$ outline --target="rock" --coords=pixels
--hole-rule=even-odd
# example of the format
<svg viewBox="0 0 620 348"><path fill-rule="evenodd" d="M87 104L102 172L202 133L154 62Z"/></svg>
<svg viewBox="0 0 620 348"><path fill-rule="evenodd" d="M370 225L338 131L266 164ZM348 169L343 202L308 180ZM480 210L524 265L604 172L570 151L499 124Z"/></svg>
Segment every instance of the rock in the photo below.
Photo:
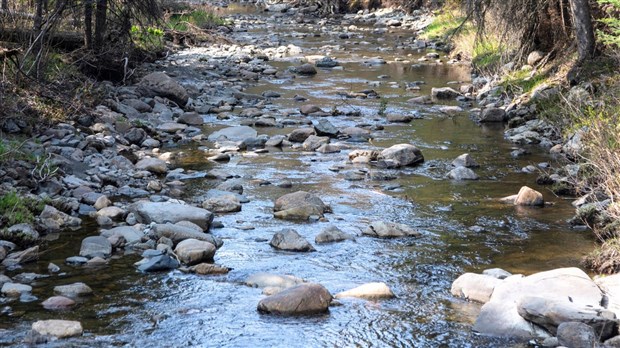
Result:
<svg viewBox="0 0 620 348"><path fill-rule="evenodd" d="M37 260L39 257L39 246L35 246L30 248L29 248L20 252L16 252L8 254L4 260L2 261L2 265L6 267L11 267L20 264L26 263Z"/></svg>
<svg viewBox="0 0 620 348"><path fill-rule="evenodd" d="M102 236L90 236L83 239L81 246L79 255L85 257L90 258L99 257L106 258L111 256L112 248L110 241L106 238Z"/></svg>
<svg viewBox="0 0 620 348"><path fill-rule="evenodd" d="M204 123L204 119L198 113L194 112L186 112L178 118L177 122L182 124L186 124L192 126L202 126Z"/></svg>
<svg viewBox="0 0 620 348"><path fill-rule="evenodd" d="M62 296L53 296L49 298L42 302L42 306L46 309L51 310L64 310L69 308L75 305L75 301L69 298Z"/></svg>
<svg viewBox="0 0 620 348"><path fill-rule="evenodd" d="M318 112L322 112L322 111L318 106L311 104L301 105L300 110L301 114L306 115L307 115Z"/></svg>
<svg viewBox="0 0 620 348"><path fill-rule="evenodd" d="M23 294L27 294L31 293L32 289L33 288L29 285L17 283L8 282L3 284L1 289L0 292L1 293L5 296L10 297L19 297Z"/></svg>
<svg viewBox="0 0 620 348"><path fill-rule="evenodd" d="M432 97L439 99L453 99L460 95L461 94L457 91L449 87L442 87L440 88L433 88L431 89L431 93Z"/></svg>
<svg viewBox="0 0 620 348"><path fill-rule="evenodd" d="M32 324L32 331L39 335L48 336L52 336L58 338L64 338L78 336L82 335L83 331L81 323L76 321L60 320L43 320L41 321L37 321Z"/></svg>
<svg viewBox="0 0 620 348"><path fill-rule="evenodd" d="M334 297L339 299L342 298L353 297L367 299L384 299L396 297L392 291L385 283L379 282L374 283L367 283L353 289L338 293Z"/></svg>
<svg viewBox="0 0 620 348"><path fill-rule="evenodd" d="M204 262L212 262L216 251L216 246L208 242L194 239L187 239L178 243L174 251L182 263L189 265L193 265Z"/></svg>
<svg viewBox="0 0 620 348"><path fill-rule="evenodd" d="M587 348L596 347L599 340L594 331L589 325L579 322L567 322L560 324L557 331L558 343L562 346L569 348Z"/></svg>
<svg viewBox="0 0 620 348"><path fill-rule="evenodd" d="M327 57L327 56L320 59L319 59L315 62L315 66L319 68L331 68L335 67L339 65L339 63L330 57Z"/></svg>
<svg viewBox="0 0 620 348"><path fill-rule="evenodd" d="M527 59L527 63L528 65L533 67L534 66L544 58L544 53L540 51L533 51L528 55Z"/></svg>
<svg viewBox="0 0 620 348"><path fill-rule="evenodd" d="M326 288L319 284L311 283L304 283L281 291L276 294L265 298L260 301L257 308L259 312L275 314L290 315L307 315L327 312L330 304L332 300L332 296Z"/></svg>
<svg viewBox="0 0 620 348"><path fill-rule="evenodd" d="M482 110L480 116L479 121L483 123L500 122L502 122L506 120L506 113L504 109L492 107L490 108L486 108Z"/></svg>
<svg viewBox="0 0 620 348"><path fill-rule="evenodd" d="M315 242L318 244L323 243L340 242L346 240L353 240L354 237L342 231L338 228L334 226L330 226L319 233L315 238Z"/></svg>
<svg viewBox="0 0 620 348"><path fill-rule="evenodd" d="M372 161L374 161L378 159L380 153L378 151L372 150L355 150L351 152L350 152L348 156L349 160L350 161L354 163L368 163Z"/></svg>
<svg viewBox="0 0 620 348"><path fill-rule="evenodd" d="M534 296L552 300L570 298L577 305L598 307L603 297L601 291L584 272L576 268L562 268L544 272L540 272L526 277L518 275L510 276L496 285L490 300L482 308L473 328L477 332L487 335L520 338L518 339L544 338L549 336L548 332L537 325L534 325L519 315L517 305L523 297Z"/></svg>
<svg viewBox="0 0 620 348"><path fill-rule="evenodd" d="M201 263L191 267L191 271L197 274L203 275L216 274L226 274L230 271L229 268L214 264L206 263Z"/></svg>
<svg viewBox="0 0 620 348"><path fill-rule="evenodd" d="M155 158L145 158L135 163L135 168L138 170L145 170L155 174L165 174L168 170L166 162L162 160Z"/></svg>
<svg viewBox="0 0 620 348"><path fill-rule="evenodd" d="M6 283L10 283L13 281L9 277L3 274L0 274L0 288Z"/></svg>
<svg viewBox="0 0 620 348"><path fill-rule="evenodd" d="M457 157L451 164L455 167L460 167L460 166L468 168L472 168L479 167L478 163L468 154L466 153Z"/></svg>
<svg viewBox="0 0 620 348"><path fill-rule="evenodd" d="M485 275L493 277L499 279L504 279L512 275L511 273L504 270L500 268L494 268L490 269L487 269L483 271L483 275Z"/></svg>
<svg viewBox="0 0 620 348"><path fill-rule="evenodd" d="M299 128L301 129L296 129L291 132L288 137L288 140L291 142L303 143L309 136L316 134L313 128Z"/></svg>
<svg viewBox="0 0 620 348"><path fill-rule="evenodd" d="M306 220L311 216L323 216L324 213L331 211L329 207L316 195L303 191L299 191L287 194L280 197L276 200L274 207L274 217L290 220Z"/></svg>
<svg viewBox="0 0 620 348"><path fill-rule="evenodd" d="M414 117L410 115L396 114L388 114L386 118L388 122L393 123L407 123L411 122L414 118Z"/></svg>
<svg viewBox="0 0 620 348"><path fill-rule="evenodd" d="M224 213L237 212L241 211L241 204L239 198L234 194L225 194L223 195L217 196L206 200L202 203L202 207L206 209L215 213Z"/></svg>
<svg viewBox="0 0 620 348"><path fill-rule="evenodd" d="M303 142L302 146L304 150L309 151L314 151L316 150L323 145L324 145L330 142L329 137L320 137L315 135L311 135Z"/></svg>
<svg viewBox="0 0 620 348"><path fill-rule="evenodd" d="M293 229L285 229L280 232L276 233L272 238L269 244L273 247L279 250L290 251L298 251L302 252L315 251L314 247L304 238L300 235Z"/></svg>
<svg viewBox="0 0 620 348"><path fill-rule="evenodd" d="M555 334L558 327L561 323L568 322L581 322L587 324L595 330L596 336L603 340L612 337L617 331L617 322L615 313L599 306L595 307L572 303L569 298L550 299L536 296L526 296L521 298L517 304L518 314L527 320L543 327L553 334Z"/></svg>
<svg viewBox="0 0 620 348"><path fill-rule="evenodd" d="M302 64L302 65L295 67L292 68L293 72L302 75L310 76L318 74L317 73L317 71L315 67L310 64Z"/></svg>
<svg viewBox="0 0 620 348"><path fill-rule="evenodd" d="M130 144L134 144L140 146L145 139L147 138L147 134L146 131L141 128L137 128L133 127L135 128L131 128L124 133L124 137Z"/></svg>
<svg viewBox="0 0 620 348"><path fill-rule="evenodd" d="M182 241L188 239L196 239L202 241L208 242L218 247L222 245L222 241L210 234L204 233L193 229L188 227L178 225L168 224L158 224L154 226L153 230L157 238L166 237L173 241L174 244L177 244Z"/></svg>
<svg viewBox="0 0 620 348"><path fill-rule="evenodd" d="M330 122L326 119L321 119L315 124L314 125L314 129L317 135L322 136L327 136L331 138L334 138L338 136L339 132L337 128Z"/></svg>
<svg viewBox="0 0 620 348"><path fill-rule="evenodd" d="M162 72L153 72L143 77L138 86L137 91L145 97L154 97L158 96L167 98L173 101L183 108L186 105L189 99L189 97L186 90L175 81L164 73Z"/></svg>
<svg viewBox="0 0 620 348"><path fill-rule="evenodd" d="M389 222L378 221L370 224L368 228L362 232L365 235L376 237L385 238L408 237L420 237L421 233L415 230L409 226L404 224Z"/></svg>
<svg viewBox="0 0 620 348"><path fill-rule="evenodd" d="M167 222L174 223L185 220L190 221L198 225L204 230L208 230L209 226L213 219L213 215L210 211L200 208L188 205L165 202L152 202L140 201L129 206L128 210L134 214L139 223L148 224L152 222L160 224Z"/></svg>
<svg viewBox="0 0 620 348"><path fill-rule="evenodd" d="M424 158L420 150L416 146L409 144L397 144L383 150L378 156L377 161L383 164L383 166L390 168L394 168L414 165L423 162Z"/></svg>
<svg viewBox="0 0 620 348"><path fill-rule="evenodd" d="M94 292L89 286L81 282L77 282L72 284L64 285L54 287L54 293L61 296L72 298L83 296L90 295Z"/></svg>
<svg viewBox="0 0 620 348"><path fill-rule="evenodd" d="M168 255L160 255L154 257L143 260L137 263L136 264L139 270L143 272L149 272L164 271L178 268L180 266L179 262L175 259Z"/></svg>
<svg viewBox="0 0 620 348"><path fill-rule="evenodd" d="M218 131L214 132L208 136L208 140L214 142L214 141L224 139L232 141L242 141L249 138L254 138L258 135L257 131L252 128L248 126L237 126L231 127L224 128Z"/></svg>
<svg viewBox="0 0 620 348"><path fill-rule="evenodd" d="M96 214L97 217L106 217L112 220L123 220L127 213L124 209L114 206L110 206L100 209Z"/></svg>
<svg viewBox="0 0 620 348"><path fill-rule="evenodd" d="M94 208L97 210L100 210L110 206L112 203L107 196L103 195L99 197L98 197L94 204Z"/></svg>
<svg viewBox="0 0 620 348"><path fill-rule="evenodd" d="M468 168L464 167L457 167L453 169L446 175L450 178L450 179L459 181L464 180L478 180L479 178L477 174L472 170Z"/></svg>
<svg viewBox="0 0 620 348"><path fill-rule="evenodd" d="M11 226L7 229L0 229L0 239L12 242L22 247L27 247L32 245L38 242L39 238L39 234L32 225L26 223L22 223Z"/></svg>
<svg viewBox="0 0 620 348"><path fill-rule="evenodd" d="M451 287L451 291L452 295L466 299L482 303L485 303L489 301L495 288L501 281L501 280L491 276L472 273L465 273L457 278L453 283Z"/></svg>
<svg viewBox="0 0 620 348"><path fill-rule="evenodd" d="M61 229L67 227L77 227L81 225L81 219L71 216L65 213L61 212L52 206L46 205L41 213L39 217L42 221L48 228L53 226L52 230Z"/></svg>
<svg viewBox="0 0 620 348"><path fill-rule="evenodd" d="M615 313L617 317L620 317L620 273L616 274L602 277L595 279L595 282L604 293L607 297L607 301L608 303L607 308Z"/></svg>
<svg viewBox="0 0 620 348"><path fill-rule="evenodd" d="M541 193L526 186L523 186L518 193L514 203L515 205L534 206L544 206L544 201L543 197Z"/></svg>
<svg viewBox="0 0 620 348"><path fill-rule="evenodd" d="M603 347L608 348L615 348L620 347L620 335L619 335L604 341ZM559 341L558 344L559 346Z"/></svg>
<svg viewBox="0 0 620 348"><path fill-rule="evenodd" d="M143 234L139 231L132 227L126 226L122 226L114 228L107 230L102 230L100 234L104 237L109 238L113 236L122 236L127 244L131 244L135 243L140 242Z"/></svg>
<svg viewBox="0 0 620 348"><path fill-rule="evenodd" d="M349 138L349 141L361 142L365 142L369 140L371 138L371 134L369 130L357 127L347 127L343 129L342 129L341 133Z"/></svg>
<svg viewBox="0 0 620 348"><path fill-rule="evenodd" d="M65 263L71 265L83 265L85 264L89 261L88 258L83 257L79 256L70 256L72 257L68 257L65 259Z"/></svg>
<svg viewBox="0 0 620 348"><path fill-rule="evenodd" d="M303 279L289 275L280 275L265 273L257 273L251 275L246 279L244 283L249 286L261 288L271 287L280 288L282 289L292 287L305 282Z"/></svg>
<svg viewBox="0 0 620 348"><path fill-rule="evenodd" d="M179 123L173 122L166 122L159 125L158 125L156 129L161 132L173 134L178 132L187 129L187 125ZM146 146L147 138L142 144L142 146Z"/></svg>

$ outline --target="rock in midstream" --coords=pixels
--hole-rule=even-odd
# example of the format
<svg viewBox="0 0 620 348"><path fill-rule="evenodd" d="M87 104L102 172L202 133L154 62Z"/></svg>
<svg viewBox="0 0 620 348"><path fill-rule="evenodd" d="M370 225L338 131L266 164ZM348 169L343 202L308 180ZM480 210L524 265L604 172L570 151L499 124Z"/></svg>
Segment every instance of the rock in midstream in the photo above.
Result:
<svg viewBox="0 0 620 348"><path fill-rule="evenodd" d="M32 324L32 331L40 335L47 336L52 336L58 338L64 338L82 335L83 331L81 323L76 321L58 320L45 320L41 321L37 321Z"/></svg>
<svg viewBox="0 0 620 348"><path fill-rule="evenodd" d="M270 245L275 248L280 250L291 251L297 251L304 252L315 251L314 247L304 238L296 231L292 229L286 229L274 234L274 235L270 242Z"/></svg>
<svg viewBox="0 0 620 348"><path fill-rule="evenodd" d="M216 246L208 242L194 239L186 239L178 243L174 251L181 262L187 265L195 265L204 262L212 262L216 251Z"/></svg>
<svg viewBox="0 0 620 348"><path fill-rule="evenodd" d="M172 240L175 245L182 241L188 239L196 239L202 241L208 242L216 246L216 247L220 247L223 243L220 239L210 234L198 231L194 229L180 225L174 224L158 224L153 227L154 234L159 238L164 237L168 238Z"/></svg>
<svg viewBox="0 0 620 348"><path fill-rule="evenodd" d="M379 282L373 283L368 283L349 290L338 293L334 297L339 299L342 298L353 297L367 299L386 299L395 297L395 296L391 289L385 283Z"/></svg>
<svg viewBox="0 0 620 348"><path fill-rule="evenodd" d="M313 283L304 283L281 291L274 295L269 296L261 300L257 306L258 312L286 315L307 315L327 312L330 304L332 300L332 296L326 288L319 284Z"/></svg>
<svg viewBox="0 0 620 348"><path fill-rule="evenodd" d="M379 221L370 224L368 228L363 231L363 234L369 236L385 238L410 237L420 237L421 233L415 230L411 227L407 225L398 223Z"/></svg>
<svg viewBox="0 0 620 348"><path fill-rule="evenodd" d="M141 223L148 224L152 222L162 224L167 222L174 223L185 220L190 221L198 225L204 230L208 230L210 224L213 220L213 213L205 209L183 204L164 202L153 202L139 201L128 206L128 210L135 214L137 221Z"/></svg>
<svg viewBox="0 0 620 348"><path fill-rule="evenodd" d="M415 165L423 162L424 158L420 150L416 146L409 144L397 144L381 151L377 158L378 164L383 167L391 168L395 168Z"/></svg>
<svg viewBox="0 0 620 348"><path fill-rule="evenodd" d="M316 195L303 191L298 191L296 192L287 194L280 197L276 200L274 207L274 217L281 218L287 220L307 220L309 217L314 216L322 217L324 213L331 212L331 209Z"/></svg>
<svg viewBox="0 0 620 348"><path fill-rule="evenodd" d="M346 240L353 240L354 238L353 236L346 233L341 230L335 226L330 226L319 233L315 238L315 243L323 243L340 242Z"/></svg>
<svg viewBox="0 0 620 348"><path fill-rule="evenodd" d="M282 288L282 289L291 287L305 282L303 279L290 275L281 275L266 273L257 273L251 275L246 279L244 283L249 286L261 288L272 287Z"/></svg>

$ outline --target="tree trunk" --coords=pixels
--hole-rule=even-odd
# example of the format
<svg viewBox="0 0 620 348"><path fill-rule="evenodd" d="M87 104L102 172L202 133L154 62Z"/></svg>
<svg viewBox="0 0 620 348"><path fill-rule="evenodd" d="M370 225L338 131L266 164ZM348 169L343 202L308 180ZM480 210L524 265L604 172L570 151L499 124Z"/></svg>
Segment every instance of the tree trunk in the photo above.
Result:
<svg viewBox="0 0 620 348"><path fill-rule="evenodd" d="M572 16L575 36L577 41L579 63L582 62L593 57L595 50L595 44L594 31L591 16L589 2L588 0L569 0Z"/></svg>
<svg viewBox="0 0 620 348"><path fill-rule="evenodd" d="M92 0L85 0L84 5L84 42L87 49L92 49L93 47L92 19L93 11L93 6Z"/></svg>
<svg viewBox="0 0 620 348"><path fill-rule="evenodd" d="M107 11L108 5L107 0L97 0L95 19L94 49L97 51L100 51L103 45L104 38L107 25Z"/></svg>

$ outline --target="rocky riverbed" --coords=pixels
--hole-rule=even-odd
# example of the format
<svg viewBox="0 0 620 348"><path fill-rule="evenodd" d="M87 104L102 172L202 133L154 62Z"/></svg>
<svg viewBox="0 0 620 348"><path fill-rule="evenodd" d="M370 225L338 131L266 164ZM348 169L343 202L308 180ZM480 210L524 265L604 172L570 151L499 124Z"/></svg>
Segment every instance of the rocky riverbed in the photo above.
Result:
<svg viewBox="0 0 620 348"><path fill-rule="evenodd" d="M106 103L71 123L60 123L24 146L47 160L61 175L22 164L1 171L3 189L27 186L47 204L34 224L12 226L3 234L0 255L3 265L0 328L2 344L47 342L88 346L119 344L155 345L164 341L172 345L263 346L354 345L475 346L504 345L520 335L481 338L470 331L481 306L458 298L495 303L491 294L500 281L484 277L484 298L472 297L467 287L449 286L461 273L499 266L513 273L530 273L576 264L582 254L590 250L591 238L566 224L574 207L536 185L537 172L546 170L556 159L545 149L557 145L553 129L530 117L531 110L510 106L481 78L470 78L468 67L446 57L440 45L417 40L414 33L430 21L422 11L409 16L392 9L328 19L311 17L312 8L274 9L263 14L246 7L224 11L235 21L227 34L234 42L185 49L140 69L135 85L107 87ZM504 134L506 121L513 127Z"/></svg>

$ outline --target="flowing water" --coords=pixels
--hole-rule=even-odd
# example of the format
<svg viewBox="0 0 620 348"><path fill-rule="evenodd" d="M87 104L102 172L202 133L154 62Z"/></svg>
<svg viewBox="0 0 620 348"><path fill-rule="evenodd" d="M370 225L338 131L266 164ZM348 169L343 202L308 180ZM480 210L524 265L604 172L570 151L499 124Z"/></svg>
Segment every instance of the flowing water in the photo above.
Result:
<svg viewBox="0 0 620 348"><path fill-rule="evenodd" d="M571 230L565 221L574 213L569 201L553 196L546 188L535 185L536 174L521 173L522 166L554 161L543 148L527 147L532 154L516 159L509 154L515 147L504 139L502 125L480 126L470 120L466 112L447 117L432 106L415 106L405 101L415 95L429 94L431 88L453 81L467 82L470 78L467 66L416 62L426 53L396 47L408 42L407 32L372 34L370 28L360 30L350 39L340 40L321 25L295 27L260 17L248 31L237 36L301 46L306 54L329 54L343 63L341 69L321 70L312 78L260 80L246 93L279 92L282 96L266 106L276 114L299 109L300 104L291 97L299 94L318 106L358 112L361 116L333 116L327 118L339 128L366 123L385 127L374 132L371 143L349 143L350 149L377 149L400 143L413 143L422 150L426 160L420 167L392 170L346 164L348 151L334 154L311 153L290 149L271 149L265 154L243 153L224 164L211 164L197 147L183 147L177 166L199 170L224 169L242 180L246 194L251 200L240 213L216 217L225 226L211 232L225 241L214 260L233 269L227 276L196 276L175 271L158 274L140 274L131 264L140 258L135 255L116 255L104 268L81 268L64 265L64 258L77 254L82 237L97 234L95 225L87 225L77 231L67 231L48 243L40 261L6 275L28 272L46 274L49 261L61 265L62 273L37 279L32 283L37 301L0 303L0 345L18 344L34 320L66 318L83 322L85 336L49 344L53 346L91 346L329 347L472 347L512 345L509 341L480 337L471 332L471 325L480 306L450 296L450 283L464 272L500 267L514 273L530 273L557 267L577 265L581 257L590 250L593 242L588 233ZM398 297L383 301L343 300L325 315L306 317L284 317L259 314L256 309L262 291L242 284L245 278L256 272L291 274L323 285L333 294L369 282L386 282ZM281 195L298 189L316 193L334 209L325 222L297 223L274 220L272 213L273 201ZM275 232L287 227L294 228L310 241L329 224L358 236L355 241L316 246L316 253L290 253L273 250L267 243ZM39 302L52 295L53 286L82 280L96 291L70 312L51 312L43 310ZM423 233L422 238L387 240L359 236L362 229L376 219L410 224ZM516 193L523 184L539 190L552 205L544 208L519 208L498 203L498 198ZM479 181L455 182L445 178L452 160L462 153L470 153L482 167L476 169ZM389 124L376 112L384 106L387 113L405 113L417 116L410 124ZM188 199L218 184L215 179L191 181ZM346 99L340 94L374 88L382 99ZM208 114L205 133L243 121L238 117L223 122ZM362 63L364 57L382 56L390 64L369 66ZM260 128L259 134L287 134L294 128ZM406 91L406 82L424 81L419 91ZM296 63L289 59L270 63L281 70ZM292 190L272 185L285 180L292 182ZM363 173L363 180L350 181L350 172ZM372 179L385 173L396 178L389 181ZM246 13L236 18L254 18Z"/></svg>

